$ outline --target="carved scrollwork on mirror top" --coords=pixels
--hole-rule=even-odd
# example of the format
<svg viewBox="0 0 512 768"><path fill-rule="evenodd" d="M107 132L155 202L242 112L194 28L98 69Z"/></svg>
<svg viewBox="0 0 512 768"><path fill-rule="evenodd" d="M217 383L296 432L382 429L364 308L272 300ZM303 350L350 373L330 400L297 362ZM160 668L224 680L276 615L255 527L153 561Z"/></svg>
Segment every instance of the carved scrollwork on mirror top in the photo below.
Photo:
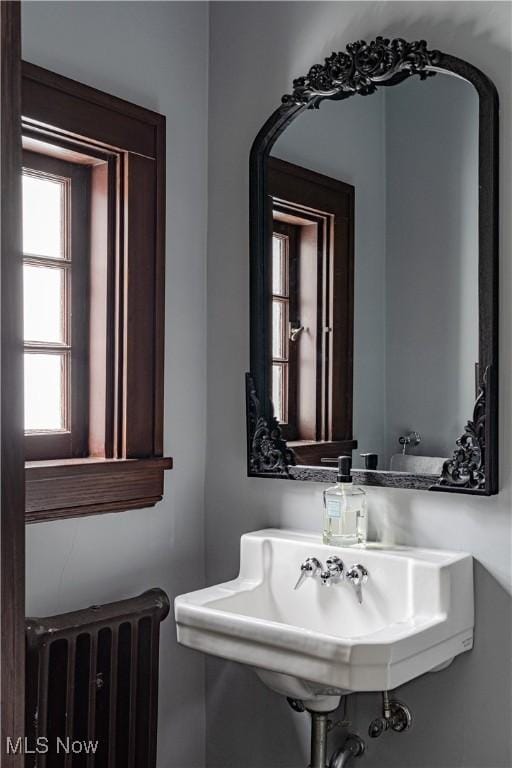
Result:
<svg viewBox="0 0 512 768"><path fill-rule="evenodd" d="M379 84L395 84L412 75L419 75L422 80L436 73L426 68L436 66L441 61L441 52L428 50L425 39L410 43L402 39L391 40L379 36L368 44L364 41L357 41L348 45L345 52L333 52L323 65L318 64L311 67L307 75L293 80L293 93L282 97L282 104L308 105L315 97L328 98L345 98L354 94L367 95L375 92ZM319 107L318 101L311 106Z"/></svg>
<svg viewBox="0 0 512 768"><path fill-rule="evenodd" d="M264 340L267 335L260 331L267 321L262 264L264 260L264 219L266 208L265 165L273 145L285 128L305 109L317 109L324 99L339 101L357 95L368 96L382 86L395 86L413 75L423 80L437 73L451 74L468 82L477 90L479 100L479 368L483 372L473 413L456 445L452 458L445 461L440 477L431 485L427 476L411 475L411 481L396 476L401 473L353 471L354 480L364 484L490 495L498 492L498 123L499 104L497 92L491 80L472 64L438 50L429 49L425 40L410 42L403 39L389 39L380 36L368 43L362 40L348 44L345 51L333 52L323 63L312 66L307 74L294 80L292 92L283 96L280 105L266 122L254 141L250 158L251 196L251 371L246 378L247 414L248 475L319 481L333 478L327 470L296 466L294 452L287 445L273 411L273 407L258 369L265 358ZM258 391L257 382L263 382L262 391Z"/></svg>

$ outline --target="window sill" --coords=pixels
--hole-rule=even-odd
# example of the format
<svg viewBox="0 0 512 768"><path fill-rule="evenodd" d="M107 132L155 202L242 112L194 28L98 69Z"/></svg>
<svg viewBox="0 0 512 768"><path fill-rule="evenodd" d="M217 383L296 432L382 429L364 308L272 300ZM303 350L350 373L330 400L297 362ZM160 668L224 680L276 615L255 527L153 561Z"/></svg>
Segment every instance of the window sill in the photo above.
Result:
<svg viewBox="0 0 512 768"><path fill-rule="evenodd" d="M326 466L325 458L335 463L336 458L340 455L344 455L351 454L351 451L357 449L358 445L357 440L342 440L340 441L323 442L305 441L287 441L287 446L293 449L297 459L297 464L304 465L313 465Z"/></svg>
<svg viewBox="0 0 512 768"><path fill-rule="evenodd" d="M150 507L162 500L164 471L172 468L172 458L118 459L86 458L48 461L32 461L25 464L26 491L25 510L25 522L30 523Z"/></svg>

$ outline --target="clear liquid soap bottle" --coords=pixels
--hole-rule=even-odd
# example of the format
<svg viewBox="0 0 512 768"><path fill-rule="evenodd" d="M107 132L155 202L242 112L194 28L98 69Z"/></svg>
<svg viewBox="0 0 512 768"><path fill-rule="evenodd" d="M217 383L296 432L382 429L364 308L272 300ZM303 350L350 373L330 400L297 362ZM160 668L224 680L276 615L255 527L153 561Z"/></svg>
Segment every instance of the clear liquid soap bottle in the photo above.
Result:
<svg viewBox="0 0 512 768"><path fill-rule="evenodd" d="M353 485L351 473L351 458L347 456L339 456L338 461L337 484L324 490L324 522L323 539L324 543L340 546L348 546L366 543L368 522L365 491L358 487Z"/></svg>

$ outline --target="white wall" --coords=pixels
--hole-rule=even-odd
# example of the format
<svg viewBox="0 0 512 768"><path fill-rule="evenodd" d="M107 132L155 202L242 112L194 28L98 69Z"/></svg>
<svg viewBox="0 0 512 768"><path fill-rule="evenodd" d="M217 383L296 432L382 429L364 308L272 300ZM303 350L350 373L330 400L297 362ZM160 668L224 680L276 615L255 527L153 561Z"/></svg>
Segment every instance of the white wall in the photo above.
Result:
<svg viewBox="0 0 512 768"><path fill-rule="evenodd" d="M208 426L206 492L207 581L211 583L233 577L237 571L240 533L268 525L289 526L321 530L320 486L245 477L245 423L243 373L249 367L248 156L254 136L298 75L306 73L310 65L355 39L372 39L378 34L411 39L427 38L429 44L473 62L492 77L501 95L502 228L501 247L501 495L488 499L410 491L368 490L373 535L405 543L470 550L476 558L476 634L474 651L456 659L450 669L404 686L400 694L414 710L415 727L409 734L385 736L369 745L365 766L429 768L509 768L512 760L510 738L511 680L510 660L511 526L511 411L509 398L512 361L512 316L509 299L512 288L510 211L511 205L511 9L508 3L452 2L365 2L213 3L210 8L208 302ZM304 716L294 714L280 697L266 690L250 671L216 659L207 663L207 767L290 768L307 764L307 724ZM356 696L349 704L356 726L364 733L379 704L376 696Z"/></svg>
<svg viewBox="0 0 512 768"><path fill-rule="evenodd" d="M355 187L354 239L355 243L354 274L354 375L353 398L353 434L360 447L353 452L354 467L364 467L364 461L359 456L360 452L377 452L382 458L385 444L386 371L385 360L386 338L385 296L386 286L386 246L385 101L386 93L383 89L372 98L357 98L341 103L325 101L320 110L304 111L279 138L272 149L271 155L338 179Z"/></svg>
<svg viewBox="0 0 512 768"><path fill-rule="evenodd" d="M134 595L151 586L162 586L170 596L202 586L204 575L204 544L203 537L206 349L205 344L205 291L208 10L205 3L78 2L23 2L23 58L167 115L167 224L165 452L175 458L175 469L167 473L164 500L154 509L34 525L27 528L27 608L29 615L59 612ZM200 656L177 646L172 616L162 625L161 648L159 752L159 768L202 768L204 764L204 665Z"/></svg>

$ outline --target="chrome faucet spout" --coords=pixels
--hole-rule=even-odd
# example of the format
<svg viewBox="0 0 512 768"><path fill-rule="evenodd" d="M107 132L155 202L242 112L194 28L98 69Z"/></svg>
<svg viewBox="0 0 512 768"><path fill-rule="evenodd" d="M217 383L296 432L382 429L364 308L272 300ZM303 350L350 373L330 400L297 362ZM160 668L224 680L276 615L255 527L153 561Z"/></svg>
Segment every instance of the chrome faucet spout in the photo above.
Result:
<svg viewBox="0 0 512 768"><path fill-rule="evenodd" d="M344 572L344 565L341 559L335 555L328 556L326 563L326 569L319 575L323 585L329 586L341 580Z"/></svg>

